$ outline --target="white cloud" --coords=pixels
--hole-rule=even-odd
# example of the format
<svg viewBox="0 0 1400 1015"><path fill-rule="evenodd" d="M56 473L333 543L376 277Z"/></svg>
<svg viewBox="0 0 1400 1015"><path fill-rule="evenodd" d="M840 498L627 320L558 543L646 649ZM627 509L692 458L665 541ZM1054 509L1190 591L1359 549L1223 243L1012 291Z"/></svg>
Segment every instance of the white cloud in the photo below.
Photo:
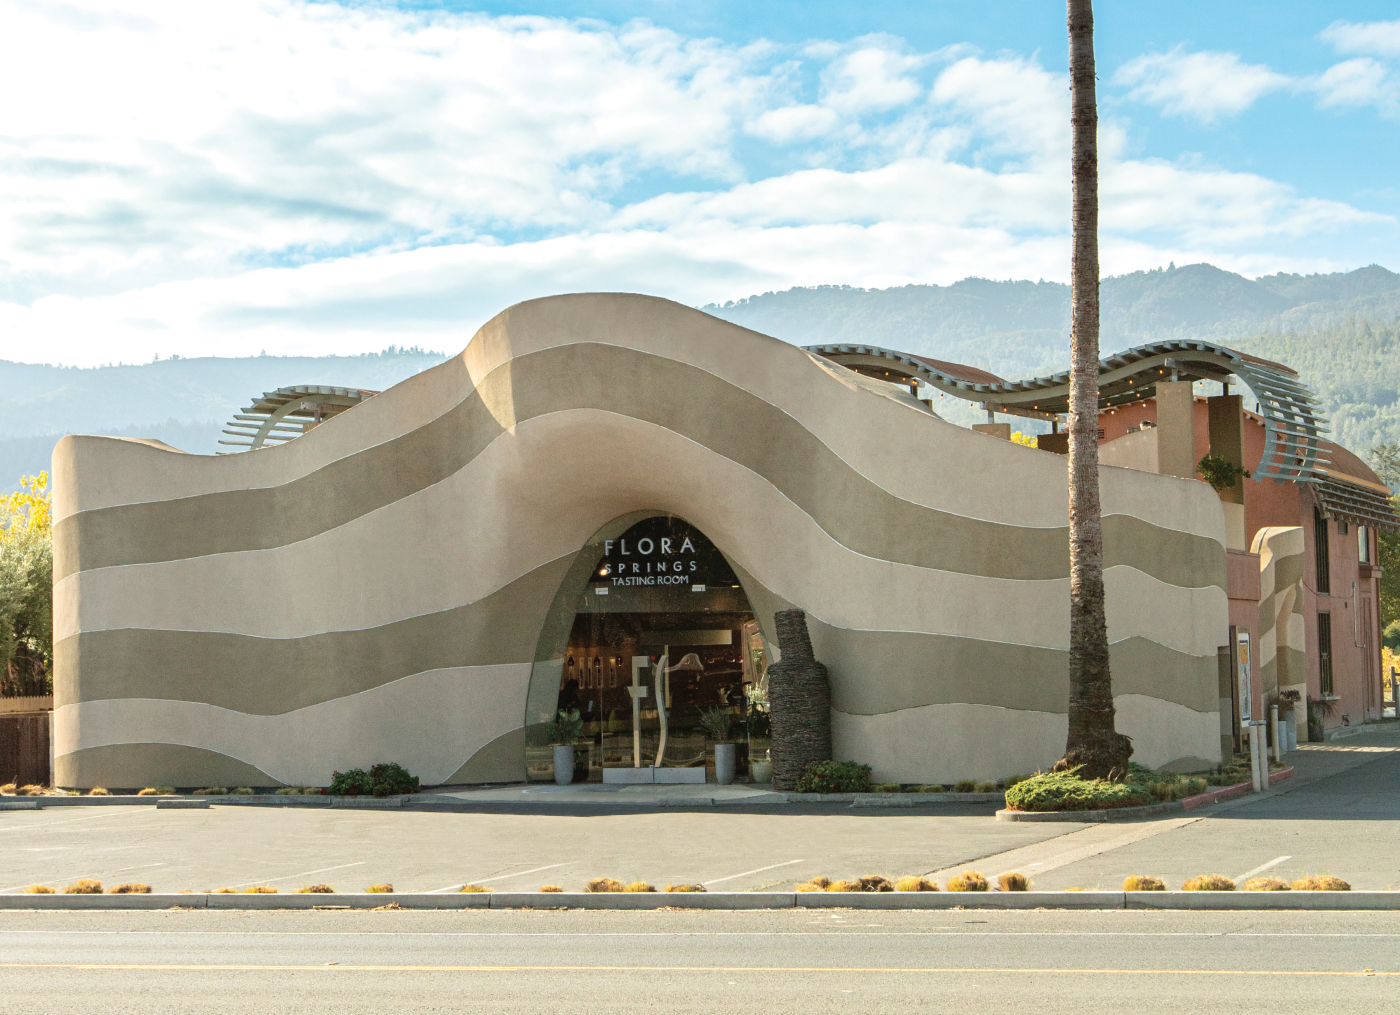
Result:
<svg viewBox="0 0 1400 1015"><path fill-rule="evenodd" d="M1160 106L1170 115L1191 117L1207 123L1242 112L1263 96L1291 86L1292 79L1265 66L1245 63L1237 54L1208 51L1189 53L1178 46L1166 53L1144 54L1123 64L1114 75L1114 82L1131 87L1132 98Z"/></svg>
<svg viewBox="0 0 1400 1015"><path fill-rule="evenodd" d="M1320 37L1334 46L1339 52L1368 54L1382 56L1400 57L1400 19L1365 23L1334 22L1323 31Z"/></svg>
<svg viewBox="0 0 1400 1015"><path fill-rule="evenodd" d="M1065 278L1068 270L1068 107L1066 79L1030 58L977 56L962 48L916 54L884 36L790 48L693 40L651 26L399 11L372 5L235 0L209 5L169 0L82 0L67 4L0 0L0 88L17 100L0 105L0 358L86 363L199 353L364 351L402 342L456 350L489 315L522 298L579 290L633 290L699 304L787 286L840 282L867 287L951 281L968 276ZM1323 256L1281 257L1274 245L1378 220L1343 203L1316 201L1268 178L1177 161L1129 158L1120 124L1101 123L1103 261L1108 272L1193 260L1271 270L1332 268ZM1340 71L1329 94L1346 95Z"/></svg>
<svg viewBox="0 0 1400 1015"><path fill-rule="evenodd" d="M1334 65L1322 74L1309 80L1309 86L1317 92L1319 105L1324 107L1345 106L1383 106L1393 100L1393 87L1389 87L1387 68L1371 58L1355 58Z"/></svg>

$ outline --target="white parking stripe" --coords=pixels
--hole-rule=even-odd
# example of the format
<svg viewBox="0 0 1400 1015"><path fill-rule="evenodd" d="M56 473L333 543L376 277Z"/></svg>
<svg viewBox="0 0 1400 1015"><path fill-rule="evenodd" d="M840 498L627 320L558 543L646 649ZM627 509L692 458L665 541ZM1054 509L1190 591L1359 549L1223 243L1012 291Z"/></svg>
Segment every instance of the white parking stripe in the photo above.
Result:
<svg viewBox="0 0 1400 1015"><path fill-rule="evenodd" d="M275 878L265 878L230 886L234 888L245 887L252 885L267 884L278 881L288 880L339 869L362 865L368 862L357 862L292 874Z"/></svg>
<svg viewBox="0 0 1400 1015"><path fill-rule="evenodd" d="M1293 857L1289 856L1282 856L1242 874L1233 879L1237 882L1242 882L1250 878L1276 866Z"/></svg>
<svg viewBox="0 0 1400 1015"><path fill-rule="evenodd" d="M425 894L434 894L457 891L467 884L482 884L492 881L497 881L565 866L573 861L569 861L535 868L511 874L498 875L470 882L466 882L426 892Z"/></svg>
<svg viewBox="0 0 1400 1015"><path fill-rule="evenodd" d="M782 867L804 862L804 860L799 859L767 866L717 879L710 880L702 883L707 887L711 885Z"/></svg>

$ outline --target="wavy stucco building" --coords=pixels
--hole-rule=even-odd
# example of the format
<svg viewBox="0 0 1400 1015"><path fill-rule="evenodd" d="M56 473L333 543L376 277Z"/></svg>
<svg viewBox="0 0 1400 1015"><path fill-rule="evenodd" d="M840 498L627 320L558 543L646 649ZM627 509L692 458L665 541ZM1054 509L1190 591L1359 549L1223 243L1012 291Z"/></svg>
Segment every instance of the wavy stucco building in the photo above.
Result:
<svg viewBox="0 0 1400 1015"><path fill-rule="evenodd" d="M1065 458L950 425L907 393L779 341L658 298L578 294L515 305L481 328L461 355L377 395L280 447L224 457L188 456L151 441L66 437L55 451L56 783L79 787L324 784L333 770L393 759L434 785L525 779L530 728L553 715L564 684L598 690L601 763L607 763L605 697L619 680L570 647L584 612L597 609L601 552L649 516L676 516L720 550L738 588L708 589L726 600L653 600L675 640L748 609L770 643L774 611L796 605L807 611L816 653L831 671L835 756L871 763L877 779L909 783L996 778L1048 765L1064 751L1067 701L1068 571ZM1102 473L1109 631L1119 728L1134 738L1136 761L1190 770L1220 761L1217 651L1227 628L1224 525L1219 498L1203 483L1108 467ZM609 646L639 636L603 627Z"/></svg>

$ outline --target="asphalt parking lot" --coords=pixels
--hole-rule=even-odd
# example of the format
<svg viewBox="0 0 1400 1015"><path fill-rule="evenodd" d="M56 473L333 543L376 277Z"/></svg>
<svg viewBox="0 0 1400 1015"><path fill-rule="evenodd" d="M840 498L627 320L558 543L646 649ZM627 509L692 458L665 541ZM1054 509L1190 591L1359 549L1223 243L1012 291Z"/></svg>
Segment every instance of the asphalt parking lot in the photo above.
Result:
<svg viewBox="0 0 1400 1015"><path fill-rule="evenodd" d="M78 878L145 882L161 893L268 885L287 891L316 882L354 893L381 881L410 892L449 891L467 882L509 891L530 891L548 883L575 890L598 875L653 883L700 882L717 891L783 890L814 876L941 874L971 866L990 876L1013 868L1030 875L1039 889L1117 888L1128 873L1159 875L1174 887L1194 874L1337 874L1358 889L1400 888L1400 865L1392 845L1400 839L1400 728L1392 727L1293 754L1299 775L1270 793L1163 820L1106 825L1007 823L993 821L994 805L937 805L913 809L853 808L845 804L570 811L560 807L365 810L217 805L201 810L158 810L152 806L66 807L0 813L0 892L15 893L34 882L58 887Z"/></svg>

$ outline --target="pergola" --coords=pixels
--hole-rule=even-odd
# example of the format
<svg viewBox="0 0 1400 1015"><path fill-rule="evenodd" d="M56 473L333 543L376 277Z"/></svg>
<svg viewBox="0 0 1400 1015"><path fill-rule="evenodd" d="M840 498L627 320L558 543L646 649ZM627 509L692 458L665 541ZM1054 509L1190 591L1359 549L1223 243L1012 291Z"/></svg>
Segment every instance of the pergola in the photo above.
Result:
<svg viewBox="0 0 1400 1015"><path fill-rule="evenodd" d="M254 450L267 446L268 442L281 443L301 436L325 420L342 412L379 393L371 390L317 385L295 385L264 393L229 422L223 433L240 439L218 441L222 445L229 445Z"/></svg>
<svg viewBox="0 0 1400 1015"><path fill-rule="evenodd" d="M1311 391L1289 367L1208 342L1171 340L1138 346L1099 361L1099 410L1125 406L1155 396L1157 381L1216 381L1227 387L1234 382L1249 388L1256 398L1266 429L1264 454L1252 478L1316 483L1326 480L1327 448L1321 436L1329 432ZM865 375L916 388L921 384L981 405L986 411L1059 422L1068 411L1069 372L1011 382L977 369L867 345L831 344L805 347L810 351Z"/></svg>

